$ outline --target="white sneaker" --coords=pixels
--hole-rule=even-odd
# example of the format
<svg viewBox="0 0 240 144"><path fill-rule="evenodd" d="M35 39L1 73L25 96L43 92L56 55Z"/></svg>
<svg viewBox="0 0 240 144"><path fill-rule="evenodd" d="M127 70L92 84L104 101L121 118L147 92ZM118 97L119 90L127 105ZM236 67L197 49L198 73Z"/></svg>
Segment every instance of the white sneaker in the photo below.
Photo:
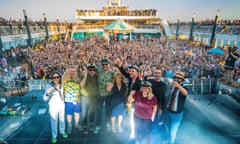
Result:
<svg viewBox="0 0 240 144"><path fill-rule="evenodd" d="M93 133L96 134L98 134L101 128L102 127L96 126L94 129Z"/></svg>

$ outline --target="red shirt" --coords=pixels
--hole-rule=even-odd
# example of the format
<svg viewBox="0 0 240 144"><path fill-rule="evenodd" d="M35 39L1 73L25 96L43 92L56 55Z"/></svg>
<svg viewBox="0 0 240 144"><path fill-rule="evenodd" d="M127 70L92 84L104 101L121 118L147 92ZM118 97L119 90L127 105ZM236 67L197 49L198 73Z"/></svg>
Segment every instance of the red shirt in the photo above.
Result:
<svg viewBox="0 0 240 144"><path fill-rule="evenodd" d="M153 98L149 100L147 97L145 99L142 95L142 92L137 91L133 96L133 97L135 100L135 115L138 117L145 119L151 119L153 111L153 108L156 104L157 106L157 100L156 96L153 96Z"/></svg>

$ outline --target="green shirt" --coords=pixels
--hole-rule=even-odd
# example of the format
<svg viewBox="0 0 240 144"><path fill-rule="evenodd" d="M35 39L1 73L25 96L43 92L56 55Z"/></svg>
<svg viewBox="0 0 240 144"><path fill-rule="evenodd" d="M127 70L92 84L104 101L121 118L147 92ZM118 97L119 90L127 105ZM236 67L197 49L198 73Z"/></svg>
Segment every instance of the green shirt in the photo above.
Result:
<svg viewBox="0 0 240 144"><path fill-rule="evenodd" d="M105 71L100 71L98 76L98 80L99 94L101 96L110 96L112 93L112 91L108 92L107 93L106 89L107 82L112 82L113 78L115 73L113 71L103 72Z"/></svg>
<svg viewBox="0 0 240 144"><path fill-rule="evenodd" d="M87 96L85 97L92 96L90 97L94 96L97 96L98 92L98 77L99 76L95 75L92 77L88 74L86 81L85 87L83 88L81 88L81 96ZM82 74L80 77L81 81L82 80L84 76Z"/></svg>

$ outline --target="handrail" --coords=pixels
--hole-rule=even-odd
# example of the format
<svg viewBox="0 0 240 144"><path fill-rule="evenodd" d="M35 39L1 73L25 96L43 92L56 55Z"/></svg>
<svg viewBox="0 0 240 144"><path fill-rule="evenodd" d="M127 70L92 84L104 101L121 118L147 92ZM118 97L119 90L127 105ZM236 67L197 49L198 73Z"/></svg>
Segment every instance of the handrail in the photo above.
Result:
<svg viewBox="0 0 240 144"><path fill-rule="evenodd" d="M29 90L44 90L46 86L46 84L50 81L48 80L29 80L27 81L29 88Z"/></svg>
<svg viewBox="0 0 240 144"><path fill-rule="evenodd" d="M219 80L214 78L186 78L184 82L184 86L191 88L192 91L199 94L211 94L216 93L216 92L218 89Z"/></svg>

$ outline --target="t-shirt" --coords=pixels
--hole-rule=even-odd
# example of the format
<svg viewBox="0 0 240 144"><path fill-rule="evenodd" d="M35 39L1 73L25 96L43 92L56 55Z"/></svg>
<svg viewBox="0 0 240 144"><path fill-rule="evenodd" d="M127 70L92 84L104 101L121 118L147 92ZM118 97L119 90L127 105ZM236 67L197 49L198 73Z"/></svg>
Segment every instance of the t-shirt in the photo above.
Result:
<svg viewBox="0 0 240 144"><path fill-rule="evenodd" d="M135 114L136 116L141 118L144 119L151 119L153 111L154 104L155 105L157 105L157 100L156 96L152 96L154 97L151 99L146 98L148 97L144 98L142 95L142 92L137 91L133 96L133 97L135 100Z"/></svg>
<svg viewBox="0 0 240 144"><path fill-rule="evenodd" d="M86 82L85 87L81 88L81 95L86 97L91 96L91 97L96 96L97 96L98 92L98 79L97 75L95 75L92 77L88 75L87 78ZM80 79L82 80L83 79L83 75L82 74Z"/></svg>
<svg viewBox="0 0 240 144"><path fill-rule="evenodd" d="M80 101L80 85L79 81L75 81L77 82L71 80L67 81L64 85L64 90L65 102L76 102Z"/></svg>
<svg viewBox="0 0 240 144"><path fill-rule="evenodd" d="M105 72L101 71L100 70L98 77L99 94L102 96L109 96L113 93L111 92L113 91L107 92L106 88L107 84L107 82L112 82L112 80L114 76L114 72L112 71Z"/></svg>
<svg viewBox="0 0 240 144"><path fill-rule="evenodd" d="M165 106L165 96L167 87L165 83L161 81L151 80L153 79L149 80L151 82L152 86L152 91L153 93L156 97L158 101L158 103L161 109L164 110Z"/></svg>

